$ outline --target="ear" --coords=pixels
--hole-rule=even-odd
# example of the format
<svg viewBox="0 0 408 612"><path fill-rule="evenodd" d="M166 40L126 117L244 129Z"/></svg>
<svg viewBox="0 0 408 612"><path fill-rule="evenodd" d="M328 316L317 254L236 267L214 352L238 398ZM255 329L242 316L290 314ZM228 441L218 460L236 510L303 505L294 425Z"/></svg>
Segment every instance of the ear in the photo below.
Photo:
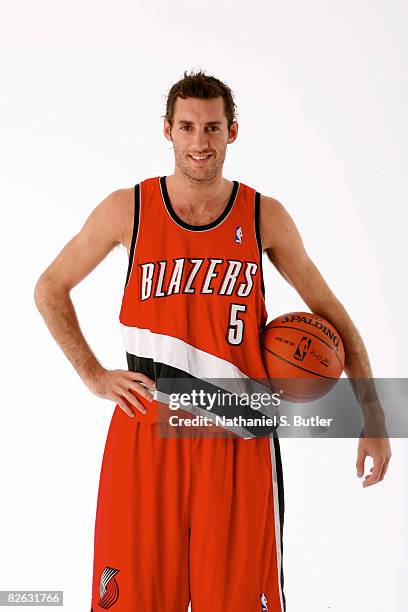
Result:
<svg viewBox="0 0 408 612"><path fill-rule="evenodd" d="M170 141L172 141L171 130L170 124L168 120L165 117L164 119L163 132L166 139Z"/></svg>
<svg viewBox="0 0 408 612"><path fill-rule="evenodd" d="M238 135L238 123L237 121L233 121L230 128L229 137L227 143L229 144L233 143L236 139Z"/></svg>

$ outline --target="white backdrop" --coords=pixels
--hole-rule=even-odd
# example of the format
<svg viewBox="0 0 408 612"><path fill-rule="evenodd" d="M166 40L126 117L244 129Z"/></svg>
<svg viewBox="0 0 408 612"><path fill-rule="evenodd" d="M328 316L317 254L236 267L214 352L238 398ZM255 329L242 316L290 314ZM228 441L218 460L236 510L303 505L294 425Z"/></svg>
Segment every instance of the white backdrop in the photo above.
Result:
<svg viewBox="0 0 408 612"><path fill-rule="evenodd" d="M406 288L407 168L407 5L402 0L282 1L200 3L186 0L142 2L94 0L22 1L1 0L1 99L0 125L2 308L2 397L0 456L2 498L0 528L0 589L63 589L67 612L90 611L94 519L100 464L113 404L90 394L48 332L34 304L33 291L37 277L84 222L93 208L112 190L173 171L173 151L161 132L167 90L186 70L202 68L226 81L235 92L240 129L237 141L228 148L224 174L281 200L296 222L308 252L356 324L367 347L375 377L407 377ZM281 444L285 485L284 569L287 612L403 612L406 608L407 556L407 440L391 440L393 455L385 481L364 490L355 470L357 440L282 440ZM72 293L82 330L104 366L127 368L117 320L128 261L123 247L114 250ZM266 259L265 274L269 317L307 307Z"/></svg>

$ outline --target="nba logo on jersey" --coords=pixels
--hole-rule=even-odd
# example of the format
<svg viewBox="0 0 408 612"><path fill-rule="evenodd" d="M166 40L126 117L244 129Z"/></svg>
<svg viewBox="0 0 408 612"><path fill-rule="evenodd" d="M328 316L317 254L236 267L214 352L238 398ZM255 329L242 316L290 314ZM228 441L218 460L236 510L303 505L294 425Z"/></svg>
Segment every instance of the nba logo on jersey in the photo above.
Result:
<svg viewBox="0 0 408 612"><path fill-rule="evenodd" d="M242 237L243 235L242 228L241 226L237 226L236 231L235 238L235 242L241 244L242 242Z"/></svg>
<svg viewBox="0 0 408 612"><path fill-rule="evenodd" d="M267 601L266 597L264 593L262 593L260 594L261 604L261 608L262 612L267 612L268 610Z"/></svg>

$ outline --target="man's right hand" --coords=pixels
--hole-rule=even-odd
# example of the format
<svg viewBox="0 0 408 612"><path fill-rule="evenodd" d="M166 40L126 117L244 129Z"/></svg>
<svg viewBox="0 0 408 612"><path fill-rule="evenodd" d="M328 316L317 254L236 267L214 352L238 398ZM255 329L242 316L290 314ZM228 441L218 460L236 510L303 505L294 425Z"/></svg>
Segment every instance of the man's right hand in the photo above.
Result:
<svg viewBox="0 0 408 612"><path fill-rule="evenodd" d="M154 398L153 393L156 388L155 382L144 374L127 370L109 370L103 369L85 381L88 388L97 396L115 401L128 416L133 417L135 413L124 400L126 399L131 405L144 414L148 411L139 400L133 395L132 391L138 393L148 401L152 402ZM152 389L150 392L144 385Z"/></svg>

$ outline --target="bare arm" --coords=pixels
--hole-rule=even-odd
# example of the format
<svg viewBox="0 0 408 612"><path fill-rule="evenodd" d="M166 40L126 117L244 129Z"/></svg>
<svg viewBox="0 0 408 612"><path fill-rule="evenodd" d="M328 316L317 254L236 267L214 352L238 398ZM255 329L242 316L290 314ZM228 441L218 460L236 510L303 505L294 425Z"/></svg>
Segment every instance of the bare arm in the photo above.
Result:
<svg viewBox="0 0 408 612"><path fill-rule="evenodd" d="M153 387L155 382L143 374L120 370L108 371L99 363L85 339L80 327L70 295L71 290L97 266L115 246L123 242L125 233L133 219L133 189L121 189L110 194L92 211L81 230L72 238L40 276L35 286L34 295L35 302L52 335L89 389L97 395L116 401L128 415L132 416L133 412L122 398L125 398L138 409L145 412L143 405L130 392L131 388L151 401L152 395L135 380Z"/></svg>
<svg viewBox="0 0 408 612"><path fill-rule="evenodd" d="M271 198L266 198L262 205L261 212L261 232L268 257L279 272L297 291L312 312L326 318L339 331L345 347L345 373L351 378L372 378L372 372L367 352L360 336L344 307L336 297L307 253L300 235L291 217L280 202Z"/></svg>
<svg viewBox="0 0 408 612"><path fill-rule="evenodd" d="M333 324L342 338L345 350L345 371L362 410L366 432L370 428L385 431L384 415L371 381L373 377L368 355L361 337L342 303L336 297L307 253L301 237L293 220L282 204L274 198L262 197L260 219L262 246L270 260L280 273L296 290L313 313L320 315ZM391 452L387 450L386 464L383 468L386 470ZM358 464L359 474L361 471L361 453ZM377 468L375 474L381 479ZM386 441L389 447L388 437Z"/></svg>

